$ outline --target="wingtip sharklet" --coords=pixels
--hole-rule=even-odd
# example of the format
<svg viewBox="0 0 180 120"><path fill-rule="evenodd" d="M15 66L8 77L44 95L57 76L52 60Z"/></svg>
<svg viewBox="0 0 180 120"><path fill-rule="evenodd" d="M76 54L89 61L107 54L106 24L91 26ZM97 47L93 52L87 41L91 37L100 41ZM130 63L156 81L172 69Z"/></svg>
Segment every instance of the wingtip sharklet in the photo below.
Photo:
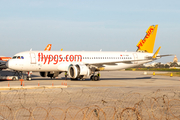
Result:
<svg viewBox="0 0 180 120"><path fill-rule="evenodd" d="M152 58L155 59L157 56L161 48L161 45L156 52L154 54Z"/></svg>

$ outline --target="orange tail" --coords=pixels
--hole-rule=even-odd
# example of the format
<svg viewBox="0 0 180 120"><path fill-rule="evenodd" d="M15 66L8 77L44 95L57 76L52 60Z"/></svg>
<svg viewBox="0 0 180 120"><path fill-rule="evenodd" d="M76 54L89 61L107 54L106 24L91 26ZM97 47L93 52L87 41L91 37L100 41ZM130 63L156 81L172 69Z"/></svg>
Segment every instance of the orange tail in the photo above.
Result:
<svg viewBox="0 0 180 120"><path fill-rule="evenodd" d="M8 60L13 58L10 57L0 57L0 60L4 61L8 61Z"/></svg>
<svg viewBox="0 0 180 120"><path fill-rule="evenodd" d="M44 51L50 51L51 49L52 44L48 44L46 48L45 47Z"/></svg>

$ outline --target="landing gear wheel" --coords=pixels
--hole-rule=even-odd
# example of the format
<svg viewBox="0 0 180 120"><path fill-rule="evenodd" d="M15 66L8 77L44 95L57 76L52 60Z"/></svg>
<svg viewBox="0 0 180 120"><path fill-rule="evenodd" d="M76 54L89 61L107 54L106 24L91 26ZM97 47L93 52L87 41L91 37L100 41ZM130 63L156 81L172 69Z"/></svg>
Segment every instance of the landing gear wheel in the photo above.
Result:
<svg viewBox="0 0 180 120"><path fill-rule="evenodd" d="M97 81L99 80L98 76L94 76L94 80Z"/></svg>
<svg viewBox="0 0 180 120"><path fill-rule="evenodd" d="M79 78L82 82L84 75L80 75Z"/></svg>
<svg viewBox="0 0 180 120"><path fill-rule="evenodd" d="M31 81L31 77L27 77L27 80L30 81Z"/></svg>
<svg viewBox="0 0 180 120"><path fill-rule="evenodd" d="M89 78L93 81L94 81L94 77L93 75Z"/></svg>
<svg viewBox="0 0 180 120"><path fill-rule="evenodd" d="M95 75L94 77L93 75L89 78L93 81L98 81L99 79L99 77Z"/></svg>
<svg viewBox="0 0 180 120"><path fill-rule="evenodd" d="M11 79L14 81L17 79L14 77Z"/></svg>

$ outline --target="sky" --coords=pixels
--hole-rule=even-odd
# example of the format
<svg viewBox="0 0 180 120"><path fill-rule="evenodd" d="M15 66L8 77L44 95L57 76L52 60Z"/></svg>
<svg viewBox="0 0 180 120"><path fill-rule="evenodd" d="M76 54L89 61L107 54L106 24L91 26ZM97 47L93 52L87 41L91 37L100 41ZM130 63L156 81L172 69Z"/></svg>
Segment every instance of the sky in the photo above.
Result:
<svg viewBox="0 0 180 120"><path fill-rule="evenodd" d="M63 47L63 51L98 51L102 48L102 51L137 51L137 46L136 46L140 39L143 39L149 26L158 24L158 29L154 48L154 52L161 46L160 54L175 54L180 62L180 0L149 0L151 1L143 0L73 0L0 0L0 56L10 56L10 57L19 52L33 50L44 50L48 43L52 44L52 50L60 51ZM156 61L164 63L173 61L174 56L162 58Z"/></svg>

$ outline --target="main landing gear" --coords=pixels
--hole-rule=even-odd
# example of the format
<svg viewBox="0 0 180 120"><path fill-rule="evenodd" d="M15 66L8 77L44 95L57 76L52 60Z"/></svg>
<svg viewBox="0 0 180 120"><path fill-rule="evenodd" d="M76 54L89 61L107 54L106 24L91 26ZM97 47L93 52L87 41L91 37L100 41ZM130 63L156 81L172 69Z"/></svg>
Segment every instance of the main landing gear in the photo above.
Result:
<svg viewBox="0 0 180 120"><path fill-rule="evenodd" d="M92 72L92 76L89 78L93 81L99 81L100 79L100 75L99 70L97 75L95 75L95 72L96 68L92 68L91 70Z"/></svg>
<svg viewBox="0 0 180 120"><path fill-rule="evenodd" d="M81 81L86 79L82 78L85 76L83 75L81 75L77 78L71 78L71 80L81 80Z"/></svg>
<svg viewBox="0 0 180 120"><path fill-rule="evenodd" d="M31 81L32 77L31 78L32 71L29 71L27 75L27 79L25 79Z"/></svg>
<svg viewBox="0 0 180 120"><path fill-rule="evenodd" d="M99 81L100 77L99 79L99 76L95 75L93 75L89 78L93 81Z"/></svg>

